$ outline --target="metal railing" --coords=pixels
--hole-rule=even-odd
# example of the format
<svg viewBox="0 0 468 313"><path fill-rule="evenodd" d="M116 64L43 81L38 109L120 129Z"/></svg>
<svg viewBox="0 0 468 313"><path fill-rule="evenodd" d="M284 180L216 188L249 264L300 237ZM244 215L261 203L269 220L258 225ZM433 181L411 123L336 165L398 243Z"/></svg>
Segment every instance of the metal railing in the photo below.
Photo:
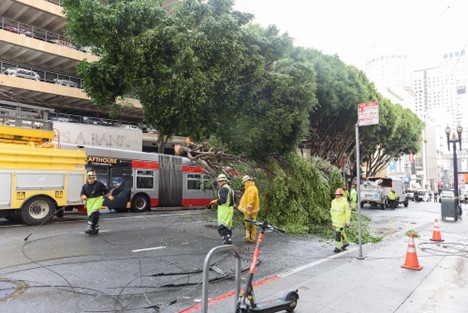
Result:
<svg viewBox="0 0 468 313"><path fill-rule="evenodd" d="M56 4L60 6L63 6L63 2L65 1L62 0L45 0L46 2L50 2Z"/></svg>
<svg viewBox="0 0 468 313"><path fill-rule="evenodd" d="M27 124L31 124L30 121L38 121L47 122L52 124L54 121L59 122L104 126L139 130L140 129L144 132L148 132L145 125L120 120L96 117L84 116L54 112L54 110L37 107L37 108L17 106L13 104L8 104L0 102L0 115L2 118L2 123L5 125L16 126L16 119L22 118L28 120Z"/></svg>
<svg viewBox="0 0 468 313"><path fill-rule="evenodd" d="M235 293L233 311L234 312L236 311L238 298L239 298L240 288L241 259L240 251L238 247L233 245L224 245L215 247L210 250L205 258L203 270L202 295L201 303L202 307L202 313L208 313L208 289L210 261L213 255L220 252L229 251L233 252L234 256L237 260L236 264L235 277Z"/></svg>
<svg viewBox="0 0 468 313"><path fill-rule="evenodd" d="M42 29L37 27L14 20L11 20L7 18L1 17L0 20L0 28L4 30L28 37L47 42L67 47L72 49L77 50L88 53L91 51L90 47L80 47L74 44L73 44L71 40L59 34Z"/></svg>
<svg viewBox="0 0 468 313"><path fill-rule="evenodd" d="M0 69L1 73L8 75L13 76L36 80L72 87L83 89L83 82L81 78L75 77L64 73L60 73L39 68L22 65L13 63L6 61L0 60Z"/></svg>

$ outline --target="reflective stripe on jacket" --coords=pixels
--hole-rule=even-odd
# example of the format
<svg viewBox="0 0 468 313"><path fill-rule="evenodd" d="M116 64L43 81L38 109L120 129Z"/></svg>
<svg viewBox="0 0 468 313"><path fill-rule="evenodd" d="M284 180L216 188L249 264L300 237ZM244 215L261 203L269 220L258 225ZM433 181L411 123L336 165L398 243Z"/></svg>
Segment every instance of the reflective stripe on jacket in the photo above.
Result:
<svg viewBox="0 0 468 313"><path fill-rule="evenodd" d="M350 223L351 213L351 211L348 204L347 199L343 197L339 197L334 199L331 204L330 215L331 213L332 225L335 227L341 228L346 226L346 225Z"/></svg>
<svg viewBox="0 0 468 313"><path fill-rule="evenodd" d="M353 188L350 193L351 202L357 202L357 193L356 189Z"/></svg>
<svg viewBox="0 0 468 313"><path fill-rule="evenodd" d="M232 228L232 222L234 207L234 192L228 184L224 184L218 191L218 210L217 214L218 222L218 226L223 225L230 229Z"/></svg>

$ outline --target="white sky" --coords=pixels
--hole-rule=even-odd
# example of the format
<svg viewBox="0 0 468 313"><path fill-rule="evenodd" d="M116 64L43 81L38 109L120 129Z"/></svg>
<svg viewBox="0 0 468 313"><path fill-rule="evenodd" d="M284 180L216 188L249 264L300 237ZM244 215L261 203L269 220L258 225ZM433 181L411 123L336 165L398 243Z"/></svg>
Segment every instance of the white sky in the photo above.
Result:
<svg viewBox="0 0 468 313"><path fill-rule="evenodd" d="M236 0L236 10L255 14L255 22L265 26L275 23L282 32L286 32L295 39L295 46L311 47L319 50L326 54L337 54L345 63L355 65L362 70L369 59L377 54L408 54L413 61L414 67L418 68L430 65L436 65L443 52L456 51L468 48L468 0Z"/></svg>

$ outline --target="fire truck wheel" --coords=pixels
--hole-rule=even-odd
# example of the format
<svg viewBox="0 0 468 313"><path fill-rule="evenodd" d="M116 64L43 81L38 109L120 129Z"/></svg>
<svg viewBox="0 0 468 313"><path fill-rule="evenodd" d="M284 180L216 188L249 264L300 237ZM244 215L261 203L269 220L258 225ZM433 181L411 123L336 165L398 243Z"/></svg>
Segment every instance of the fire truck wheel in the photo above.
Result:
<svg viewBox="0 0 468 313"><path fill-rule="evenodd" d="M144 212L149 210L150 209L150 205L149 198L144 194L138 194L133 197L131 207L134 212Z"/></svg>
<svg viewBox="0 0 468 313"><path fill-rule="evenodd" d="M24 203L21 211L21 215L24 223L31 225L38 225L42 223L55 213L56 207L52 200L46 197L42 196L38 196L30 199Z"/></svg>

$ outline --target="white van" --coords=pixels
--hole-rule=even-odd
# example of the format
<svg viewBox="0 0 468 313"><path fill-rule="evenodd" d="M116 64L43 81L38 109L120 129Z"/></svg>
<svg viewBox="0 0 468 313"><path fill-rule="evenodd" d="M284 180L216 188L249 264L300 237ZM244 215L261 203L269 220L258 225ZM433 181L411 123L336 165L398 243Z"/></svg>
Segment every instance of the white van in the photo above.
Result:
<svg viewBox="0 0 468 313"><path fill-rule="evenodd" d="M375 204L380 204L381 208L388 207L388 194L393 187L398 196L398 202L397 207L400 203L404 205L404 207L408 207L408 199L404 189L404 183L402 179L389 177L370 177L366 180L376 185L375 187L377 192L373 195ZM363 194L361 191L361 202L363 202ZM366 189L362 185L361 188Z"/></svg>
<svg viewBox="0 0 468 313"><path fill-rule="evenodd" d="M40 76L35 72L31 70L20 68L7 68L4 73L7 75L30 79L38 81L39 79L40 81Z"/></svg>

